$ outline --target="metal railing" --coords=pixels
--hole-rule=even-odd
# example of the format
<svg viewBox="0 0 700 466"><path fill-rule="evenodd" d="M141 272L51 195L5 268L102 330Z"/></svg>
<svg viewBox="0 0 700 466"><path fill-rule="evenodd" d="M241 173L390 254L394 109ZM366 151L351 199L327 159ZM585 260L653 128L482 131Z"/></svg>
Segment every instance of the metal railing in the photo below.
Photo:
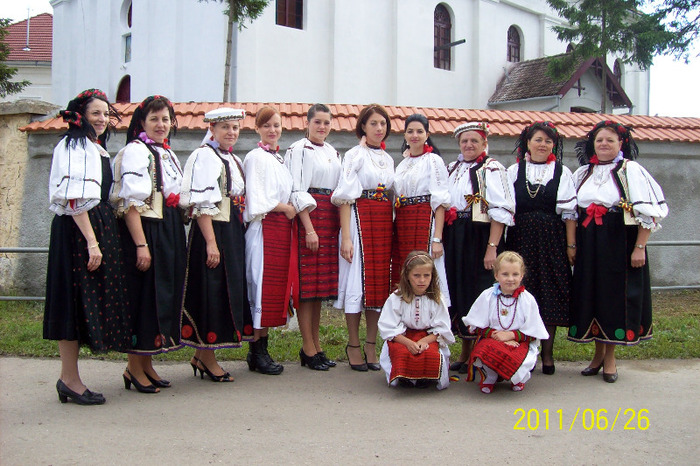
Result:
<svg viewBox="0 0 700 466"><path fill-rule="evenodd" d="M700 241L649 241L647 244L648 247L669 247L692 246L700 246ZM49 247L0 247L0 253L44 253L48 253ZM700 289L700 285L675 285L673 286L651 286L652 291L680 290L687 289ZM46 297L30 296L0 296L0 301L44 301Z"/></svg>

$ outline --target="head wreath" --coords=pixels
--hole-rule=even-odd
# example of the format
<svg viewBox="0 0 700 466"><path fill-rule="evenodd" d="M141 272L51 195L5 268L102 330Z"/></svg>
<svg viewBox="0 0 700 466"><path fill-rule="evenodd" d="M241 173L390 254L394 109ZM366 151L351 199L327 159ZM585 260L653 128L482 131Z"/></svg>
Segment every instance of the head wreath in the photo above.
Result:
<svg viewBox="0 0 700 466"><path fill-rule="evenodd" d="M528 151L527 143L532 137L536 131L542 131L553 139L554 144L552 152L555 156L557 161L561 163L563 156L563 139L553 123L549 121L536 121L523 129L517 141L514 150L517 160L523 159Z"/></svg>
<svg viewBox="0 0 700 466"><path fill-rule="evenodd" d="M625 159L634 160L638 157L638 148L632 136L632 128L611 120L603 120L594 126L592 130L587 133L586 139L577 143L575 147L575 152L580 164L584 165L588 164L591 158L595 153L594 141L599 131L604 128L609 128L616 132L622 142L621 151Z"/></svg>

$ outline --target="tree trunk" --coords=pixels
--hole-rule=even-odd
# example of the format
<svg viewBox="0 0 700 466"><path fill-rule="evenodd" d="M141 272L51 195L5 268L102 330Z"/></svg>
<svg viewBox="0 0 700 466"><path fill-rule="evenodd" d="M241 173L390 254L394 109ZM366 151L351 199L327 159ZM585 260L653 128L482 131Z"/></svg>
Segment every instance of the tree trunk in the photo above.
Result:
<svg viewBox="0 0 700 466"><path fill-rule="evenodd" d="M227 35L226 46L226 52L224 72L224 78L222 102L227 102L230 95L230 79L231 65L232 43L232 37L234 25L234 13L233 0L229 0L228 13Z"/></svg>

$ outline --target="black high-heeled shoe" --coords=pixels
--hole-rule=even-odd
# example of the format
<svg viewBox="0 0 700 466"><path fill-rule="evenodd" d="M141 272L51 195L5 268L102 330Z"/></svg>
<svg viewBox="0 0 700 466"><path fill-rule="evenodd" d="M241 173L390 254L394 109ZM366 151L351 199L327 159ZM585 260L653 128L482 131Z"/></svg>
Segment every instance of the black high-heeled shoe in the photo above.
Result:
<svg viewBox="0 0 700 466"><path fill-rule="evenodd" d="M327 356L324 351L320 351L322 352L318 352L318 353L321 357L324 363L325 364L329 367L336 367L337 363L333 360L330 360Z"/></svg>
<svg viewBox="0 0 700 466"><path fill-rule="evenodd" d="M368 371L368 366L366 362L361 364L354 364L350 363L350 360L348 352L348 348L360 348L360 345L354 345L346 344L345 351L348 362L349 365L352 370L365 372Z"/></svg>
<svg viewBox="0 0 700 466"><path fill-rule="evenodd" d="M603 361L596 367L592 367L590 366L581 371L581 375L586 376L594 376L598 374L603 365Z"/></svg>
<svg viewBox="0 0 700 466"><path fill-rule="evenodd" d="M555 372L555 366L554 364L550 365L544 365L543 363L542 368L542 373L546 375L553 375Z"/></svg>
<svg viewBox="0 0 700 466"><path fill-rule="evenodd" d="M134 385L138 392L145 393L158 393L159 389L155 386L153 384L145 386L140 383L130 372L128 367L123 375L125 389L130 390L132 384ZM129 377L126 377L128 373Z"/></svg>
<svg viewBox="0 0 700 466"><path fill-rule="evenodd" d="M99 393L95 393L87 389L80 395L68 388L62 380L58 379L56 385L59 401L66 404L69 398L75 403L81 405L97 405L104 404L106 401L103 395Z"/></svg>
<svg viewBox="0 0 700 466"><path fill-rule="evenodd" d="M307 366L311 369L315 370L324 371L329 371L329 366L325 364L322 358L318 352L313 356L306 355L302 348L299 353L300 358L302 367Z"/></svg>
<svg viewBox="0 0 700 466"><path fill-rule="evenodd" d="M363 347L364 358L368 369L374 371L380 371L381 369L380 364L378 363L372 363L368 362L366 352ZM365 346L368 344L372 345L376 345L376 342L373 342L365 341Z"/></svg>
<svg viewBox="0 0 700 466"><path fill-rule="evenodd" d="M192 366L195 378L197 375L197 371L199 368L197 364L200 360L196 357L194 355L190 361L190 365ZM194 359L194 363L193 361Z"/></svg>
<svg viewBox="0 0 700 466"><path fill-rule="evenodd" d="M155 386L161 388L169 388L172 386L171 385L170 381L163 379L156 379L152 377L147 373L145 373L146 376L151 383Z"/></svg>
<svg viewBox="0 0 700 466"><path fill-rule="evenodd" d="M198 367L200 371L200 378L203 380L205 374L214 382L233 382L234 379L229 372L225 372L224 374L220 375L214 375L202 361L198 359L198 364L201 364L201 367Z"/></svg>

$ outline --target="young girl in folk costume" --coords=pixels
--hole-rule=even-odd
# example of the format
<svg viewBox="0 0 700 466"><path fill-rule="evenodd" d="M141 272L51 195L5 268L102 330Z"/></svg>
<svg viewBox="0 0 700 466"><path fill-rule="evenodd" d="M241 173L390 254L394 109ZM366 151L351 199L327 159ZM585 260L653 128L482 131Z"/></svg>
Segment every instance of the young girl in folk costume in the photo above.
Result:
<svg viewBox="0 0 700 466"><path fill-rule="evenodd" d="M424 387L435 381L438 389L445 389L449 384L449 345L455 342L450 326L449 314L442 298L435 264L429 253L422 251L413 251L408 254L401 271L398 289L387 298L380 316L378 324L381 336L385 341L380 357L380 363L390 385L395 386L399 383Z"/></svg>
<svg viewBox="0 0 700 466"><path fill-rule="evenodd" d="M394 180L394 161L386 152L384 140L388 137L391 128L389 115L381 105L373 104L362 109L358 116L355 132L361 143L346 152L343 162L343 168L338 185L331 198L332 202L339 206L341 227L338 298L334 306L345 311L349 337L346 352L351 369L359 371L380 370L375 349L379 313L386 296L391 292L390 277L391 243L393 209L387 191L392 189ZM366 348L363 361L359 337L359 325L363 309L367 323Z"/></svg>
<svg viewBox="0 0 700 466"><path fill-rule="evenodd" d="M521 256L515 252L507 251L497 256L494 267L494 273L497 283L492 287L482 292L463 321L470 331L478 333L479 338L471 354L470 363L482 370L482 379L479 385L482 392L487 394L492 392L499 376L511 382L513 391L522 391L526 382L530 379L532 370L536 363L539 350L539 340L548 338L548 334L540 316L536 300L521 284L525 271L525 265Z"/></svg>
<svg viewBox="0 0 700 466"><path fill-rule="evenodd" d="M405 121L404 142L402 146L404 159L396 168L394 186L396 196L392 251L392 285L398 285L401 271L400 267L409 252L415 250L426 250L431 254L438 272L442 300L449 309L450 301L445 271L445 261L442 242L445 210L450 208L450 194L448 190L448 175L444 162L430 137L428 119L422 114L411 114Z"/></svg>
<svg viewBox="0 0 700 466"><path fill-rule="evenodd" d="M466 364L476 335L469 334L462 320L480 293L491 286L493 278L492 271L497 254L504 249L502 242L504 228L513 224L515 205L511 186L508 181L505 167L494 159L488 156L488 143L489 125L483 122L461 124L453 132L459 144L460 154L457 160L448 166L451 207L445 215L444 237L445 265L451 304L449 308L453 332L462 339L461 354L449 369L467 373L470 366Z"/></svg>
<svg viewBox="0 0 700 466"><path fill-rule="evenodd" d="M332 114L326 105L316 104L310 107L307 113L307 136L293 144L286 152L285 163L292 175L293 183L291 202L298 213L292 247L297 248L299 257L297 273L299 284L297 314L303 344L299 354L302 366L324 371L337 364L326 357L321 347L319 335L322 300L336 299L338 290L338 236L340 228L339 208L330 202L333 191L337 186L342 168L339 153L325 141L331 129Z"/></svg>
<svg viewBox="0 0 700 466"><path fill-rule="evenodd" d="M192 152L185 165L180 205L185 209L187 216L195 220L191 226L188 246L187 277L181 326L182 343L197 349L190 363L196 376L198 370L216 382L231 382L234 378L219 366L213 350L221 348L240 347L242 338L253 336L252 322L247 298L244 227L241 216L244 205L245 181L240 160L232 151L240 132L239 122L246 115L243 110L223 107L206 113L203 120L210 125L201 147Z"/></svg>
<svg viewBox="0 0 700 466"><path fill-rule="evenodd" d="M85 405L103 404L106 400L102 394L90 391L82 382L78 367L79 345L89 345L93 351L126 351L130 340L129 323L125 300L123 278L124 266L120 249L117 222L107 201L112 182L109 154L105 151L105 143L120 117L109 103L105 94L97 89L90 89L78 94L59 115L68 123L68 129L54 149L49 182L50 210L55 213L51 226L48 260L43 334L45 339L57 340L61 361L60 377L56 384L59 400L64 403L70 398L74 403Z"/></svg>
<svg viewBox="0 0 700 466"><path fill-rule="evenodd" d="M595 354L589 366L581 372L585 376L595 376L603 367L603 380L613 384L618 376L615 355L615 345L633 345L652 336L652 310L649 268L646 252L646 245L651 233L661 228L658 222L668 215L668 208L661 188L651 175L636 161L638 150L628 127L610 120L599 122L576 147L581 166L573 175L577 191L579 214L576 242L576 261L573 280L573 315L568 339L578 342L595 341Z"/></svg>
<svg viewBox="0 0 700 466"><path fill-rule="evenodd" d="M297 265L291 260L292 242L292 221L296 215L296 209L290 202L293 182L290 173L284 164L284 159L278 152L278 142L282 132L282 120L278 110L268 105L256 110L255 129L261 140L257 147L246 155L243 165L246 183L246 204L244 212L244 221L249 222L245 237L246 243L246 272L248 284L248 297L253 320L254 338L250 345L247 361L250 370L272 375L279 375L285 368L273 360L268 351L268 328L286 325L291 294L290 270Z"/></svg>
<svg viewBox="0 0 700 466"><path fill-rule="evenodd" d="M113 169L115 181L110 199L121 219L121 240L126 262L127 294L132 316L132 338L127 367L123 376L127 390L133 384L139 392L154 393L171 386L168 381L160 378L152 364L152 355L180 349L180 316L185 276L186 241L182 217L178 208L182 179L182 171L177 157L168 144L168 135L178 127L174 109L168 98L158 95L145 98L134 111L126 136L127 144L116 156Z"/></svg>

